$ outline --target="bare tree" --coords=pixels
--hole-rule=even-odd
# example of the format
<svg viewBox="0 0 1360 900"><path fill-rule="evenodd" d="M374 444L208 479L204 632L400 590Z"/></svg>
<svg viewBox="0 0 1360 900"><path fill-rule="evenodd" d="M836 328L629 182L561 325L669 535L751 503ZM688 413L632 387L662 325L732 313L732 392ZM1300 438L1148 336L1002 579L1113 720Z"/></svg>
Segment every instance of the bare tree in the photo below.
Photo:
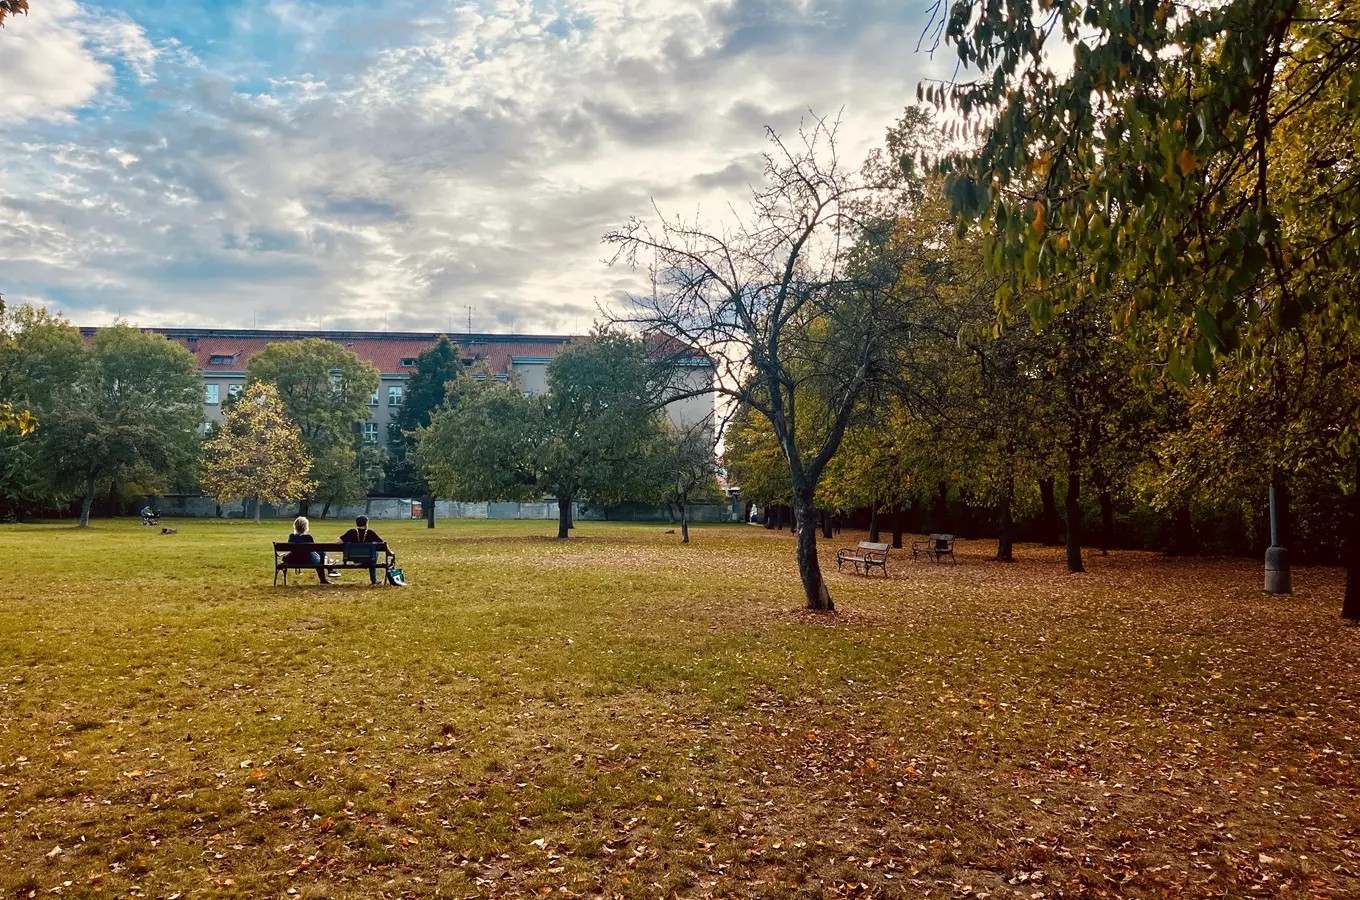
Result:
<svg viewBox="0 0 1360 900"><path fill-rule="evenodd" d="M615 248L612 263L644 268L651 278L651 295L637 297L619 322L672 336L703 353L714 366L713 390L736 405L745 405L768 418L786 459L798 531L797 560L809 610L835 609L817 560L814 497L818 484L864 394L883 380L890 349L896 276L892 253L864 251L891 246L894 223L877 208L877 194L857 172L844 170L836 154L836 123L817 118L799 131L797 144L787 144L771 129L764 188L754 189L749 212L719 231L658 213L655 225L635 219L603 239ZM677 382L666 401L711 390Z"/></svg>

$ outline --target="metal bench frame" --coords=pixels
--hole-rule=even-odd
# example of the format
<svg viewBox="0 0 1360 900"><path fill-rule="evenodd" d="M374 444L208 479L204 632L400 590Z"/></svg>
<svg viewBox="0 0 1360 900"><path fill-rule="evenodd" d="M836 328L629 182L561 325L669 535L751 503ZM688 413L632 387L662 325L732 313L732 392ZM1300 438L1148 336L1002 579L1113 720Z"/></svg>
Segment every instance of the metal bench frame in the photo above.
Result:
<svg viewBox="0 0 1360 900"><path fill-rule="evenodd" d="M837 566L838 572L844 563L849 562L853 564L856 574L869 575L874 567L881 569L885 578L888 577L886 566L890 548L890 544L862 541L854 548L845 548L837 551Z"/></svg>
<svg viewBox="0 0 1360 900"><path fill-rule="evenodd" d="M275 559L274 574L274 585L279 584L279 573L283 574L283 584L288 585L288 571L315 570L367 570L374 568L385 570L382 584L387 584L386 572L395 567L396 557L385 542L361 543L299 543L273 542ZM293 552L321 554L322 562L318 564L285 562L287 555ZM328 553L340 554L341 561L325 561Z"/></svg>
<svg viewBox="0 0 1360 900"><path fill-rule="evenodd" d="M957 563L954 553L955 535L934 533L925 541L912 541L912 548L913 560L923 554L931 558L933 562L938 563L942 557L947 556L951 559L951 563Z"/></svg>

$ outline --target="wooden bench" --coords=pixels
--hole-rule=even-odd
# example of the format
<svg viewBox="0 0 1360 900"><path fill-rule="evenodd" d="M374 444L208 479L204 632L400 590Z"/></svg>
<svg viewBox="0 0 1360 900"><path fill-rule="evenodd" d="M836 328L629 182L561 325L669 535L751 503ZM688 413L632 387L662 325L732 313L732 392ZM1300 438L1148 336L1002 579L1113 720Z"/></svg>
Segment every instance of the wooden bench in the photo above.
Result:
<svg viewBox="0 0 1360 900"><path fill-rule="evenodd" d="M367 570L371 568L384 569L383 583L387 584L386 573L395 566L396 557L385 542L373 543L300 543L274 542L275 565L274 584L278 585L279 573L283 573L283 584L288 584L288 571L326 569ZM285 561L291 551L301 554L320 553L323 561L319 564ZM325 561L327 553L340 555L339 561Z"/></svg>
<svg viewBox="0 0 1360 900"><path fill-rule="evenodd" d="M890 544L862 541L854 548L846 548L837 551L837 567L839 571L845 562L852 562L858 575L863 565L863 575L869 575L873 566L881 569L885 577L887 577L886 566Z"/></svg>
<svg viewBox="0 0 1360 900"><path fill-rule="evenodd" d="M939 562L942 557L947 556L956 564L956 559L954 553L955 536L951 534L930 534L927 541L913 541L912 545L913 559L923 554L931 558L933 562Z"/></svg>

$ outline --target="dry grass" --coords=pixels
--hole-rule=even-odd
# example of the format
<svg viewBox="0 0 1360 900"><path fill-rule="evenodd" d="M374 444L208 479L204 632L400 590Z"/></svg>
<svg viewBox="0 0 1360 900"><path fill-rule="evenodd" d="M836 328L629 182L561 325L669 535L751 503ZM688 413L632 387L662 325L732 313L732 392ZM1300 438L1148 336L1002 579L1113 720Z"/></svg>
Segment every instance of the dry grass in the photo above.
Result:
<svg viewBox="0 0 1360 900"><path fill-rule="evenodd" d="M167 538L125 521L82 533L56 525L1 528L17 574L0 594L0 896L293 897L1251 897L1360 896L1359 631L1339 622L1340 573L1302 569L1293 598L1263 598L1258 564L1247 561L1165 561L1143 553L1091 558L1088 576L1065 576L1059 552L1024 546L1014 567L985 562L991 545L962 543L958 566L892 562L890 579L830 576L841 614L824 618L799 611L790 537L745 526L698 528L689 548L659 527L583 523L567 545L547 539L553 522L384 524L414 586L371 590L361 572L339 587L270 587L268 540L287 526L185 521Z"/></svg>

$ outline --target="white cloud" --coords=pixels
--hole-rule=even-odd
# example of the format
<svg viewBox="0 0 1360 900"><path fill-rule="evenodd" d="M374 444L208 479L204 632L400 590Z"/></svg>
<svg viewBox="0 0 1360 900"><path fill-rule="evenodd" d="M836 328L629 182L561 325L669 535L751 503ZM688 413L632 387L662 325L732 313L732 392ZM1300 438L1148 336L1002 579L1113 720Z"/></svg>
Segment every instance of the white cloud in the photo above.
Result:
<svg viewBox="0 0 1360 900"><path fill-rule="evenodd" d="M831 116L844 106L843 156L860 158L908 101L928 61L904 53L919 33L919 17L889 0L657 0L458 3L410 0L383 16L316 14L316 5L280 0L254 5L241 26L255 42L272 21L297 54L262 77L247 60L202 65L188 51L159 52L140 27L114 28L66 0L52 0L44 32L94 67L82 93L66 80L67 98L43 101L49 117L92 101L114 78L100 54L115 58L140 80L155 80L157 112L134 107L83 125L28 126L0 139L29 148L18 163L0 170L0 288L10 300L43 299L88 323L120 313L144 324L311 324L431 328L462 320L464 304L477 306L476 327L561 331L587 326L596 306L633 282L601 264L600 234L657 201L671 210L722 209L759 175L764 125L789 131L809 108Z"/></svg>
<svg viewBox="0 0 1360 900"><path fill-rule="evenodd" d="M8 19L1 37L0 68L0 122L30 119L62 119L89 103L116 80L113 62L125 63L141 82L150 81L158 53L142 29L124 15L90 11L72 0L51 0L34 5L29 14Z"/></svg>
<svg viewBox="0 0 1360 900"><path fill-rule="evenodd" d="M36 4L28 15L10 18L0 36L4 41L0 64L0 121L60 117L90 101L98 91L113 79L112 67L97 58L86 42L86 35L78 28L80 7L72 0Z"/></svg>

